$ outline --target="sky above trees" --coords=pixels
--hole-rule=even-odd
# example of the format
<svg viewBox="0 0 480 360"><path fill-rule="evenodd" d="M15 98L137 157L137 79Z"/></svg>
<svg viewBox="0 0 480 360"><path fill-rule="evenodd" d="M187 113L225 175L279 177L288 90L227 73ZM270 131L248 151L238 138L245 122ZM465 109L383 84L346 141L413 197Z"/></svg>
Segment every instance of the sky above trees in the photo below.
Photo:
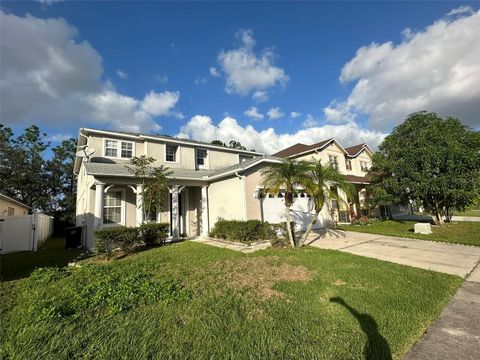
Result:
<svg viewBox="0 0 480 360"><path fill-rule="evenodd" d="M176 3L142 2L75 2L63 1L13 2L3 1L0 12L1 99L0 122L18 132L32 124L40 125L54 143L76 135L79 127L89 127L170 134L205 141L220 140L227 143L233 138L249 148L271 153L298 142L312 143L334 136L344 146L367 141L374 149L388 133L412 112L427 110L460 118L465 124L478 129L480 125L480 15L478 3L459 2L391 3Z"/></svg>

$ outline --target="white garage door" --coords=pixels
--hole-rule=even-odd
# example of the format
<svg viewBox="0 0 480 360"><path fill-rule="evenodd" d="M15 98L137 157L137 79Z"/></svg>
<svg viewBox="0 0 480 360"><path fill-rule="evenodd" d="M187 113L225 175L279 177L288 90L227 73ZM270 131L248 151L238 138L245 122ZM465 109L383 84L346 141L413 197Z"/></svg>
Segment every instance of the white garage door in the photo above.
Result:
<svg viewBox="0 0 480 360"><path fill-rule="evenodd" d="M308 197L296 197L291 208L291 218L295 223L295 231L304 231L315 214L313 203ZM284 201L284 197L269 197L269 195L262 199L261 198L264 220L273 223L286 222L286 215ZM314 229L325 227L325 215L323 209L318 218L316 225L315 223Z"/></svg>

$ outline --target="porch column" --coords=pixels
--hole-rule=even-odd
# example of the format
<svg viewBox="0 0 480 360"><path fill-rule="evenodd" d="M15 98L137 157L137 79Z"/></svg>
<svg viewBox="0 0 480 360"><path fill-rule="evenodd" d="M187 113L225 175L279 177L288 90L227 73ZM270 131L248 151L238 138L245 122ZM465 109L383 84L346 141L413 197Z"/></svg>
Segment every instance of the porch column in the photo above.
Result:
<svg viewBox="0 0 480 360"><path fill-rule="evenodd" d="M95 185L95 201L94 222L94 229L96 230L100 228L102 226L103 222L103 218L104 198L104 188L105 184L100 182L96 182Z"/></svg>
<svg viewBox="0 0 480 360"><path fill-rule="evenodd" d="M136 225L138 226L142 225L144 221L143 200L143 192L144 188L143 184L138 184L135 191L136 195Z"/></svg>
<svg viewBox="0 0 480 360"><path fill-rule="evenodd" d="M202 186L201 191L201 235L204 236L208 236L209 228L208 207L208 185L204 185L206 186Z"/></svg>
<svg viewBox="0 0 480 360"><path fill-rule="evenodd" d="M180 221L179 210L179 197L180 187L178 186L173 186L170 190L170 192L172 196L171 207L170 212L171 210L171 217L172 221L171 225L172 233L172 238L179 238Z"/></svg>

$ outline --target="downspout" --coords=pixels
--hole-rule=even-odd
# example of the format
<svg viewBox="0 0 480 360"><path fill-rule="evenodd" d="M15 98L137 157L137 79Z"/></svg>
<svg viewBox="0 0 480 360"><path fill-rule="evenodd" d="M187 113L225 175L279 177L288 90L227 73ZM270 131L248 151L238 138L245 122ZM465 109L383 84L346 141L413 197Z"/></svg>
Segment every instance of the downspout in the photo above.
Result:
<svg viewBox="0 0 480 360"><path fill-rule="evenodd" d="M235 174L242 182L242 191L243 209L243 218L246 222L248 216L247 215L247 210L246 191L245 175L240 175L238 171L236 171Z"/></svg>

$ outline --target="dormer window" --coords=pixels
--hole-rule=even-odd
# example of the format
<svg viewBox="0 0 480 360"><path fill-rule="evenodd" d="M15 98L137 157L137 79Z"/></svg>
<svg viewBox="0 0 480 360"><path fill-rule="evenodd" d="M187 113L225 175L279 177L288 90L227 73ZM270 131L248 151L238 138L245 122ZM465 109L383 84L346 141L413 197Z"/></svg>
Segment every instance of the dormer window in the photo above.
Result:
<svg viewBox="0 0 480 360"><path fill-rule="evenodd" d="M120 158L131 159L133 156L133 142L108 139L105 139L105 143L104 150L105 157Z"/></svg>
<svg viewBox="0 0 480 360"><path fill-rule="evenodd" d="M329 158L330 166L336 170L338 170L338 156L334 155L329 155Z"/></svg>
<svg viewBox="0 0 480 360"><path fill-rule="evenodd" d="M178 147L173 145L166 145L166 155L165 160L168 162L176 162L177 160L177 151Z"/></svg>

